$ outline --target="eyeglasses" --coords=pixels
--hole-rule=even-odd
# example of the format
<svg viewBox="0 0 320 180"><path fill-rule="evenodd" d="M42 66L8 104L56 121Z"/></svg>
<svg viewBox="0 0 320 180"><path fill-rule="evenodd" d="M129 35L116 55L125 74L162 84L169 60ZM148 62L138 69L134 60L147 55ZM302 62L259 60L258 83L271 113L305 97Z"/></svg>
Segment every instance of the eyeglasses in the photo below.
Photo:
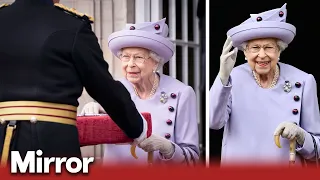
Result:
<svg viewBox="0 0 320 180"><path fill-rule="evenodd" d="M143 64L145 61L146 60L150 58L151 57L146 58L139 55L135 55L134 57L133 55L133 62L137 64ZM121 57L119 57L121 61L125 62L129 62L131 60L132 56L125 54L121 55L119 56Z"/></svg>
<svg viewBox="0 0 320 180"><path fill-rule="evenodd" d="M262 46L256 45L252 45L254 46L247 47L248 51L252 53L256 53L260 52L261 48L263 48L265 53L275 53L278 49L278 47L273 45L267 45L260 47Z"/></svg>

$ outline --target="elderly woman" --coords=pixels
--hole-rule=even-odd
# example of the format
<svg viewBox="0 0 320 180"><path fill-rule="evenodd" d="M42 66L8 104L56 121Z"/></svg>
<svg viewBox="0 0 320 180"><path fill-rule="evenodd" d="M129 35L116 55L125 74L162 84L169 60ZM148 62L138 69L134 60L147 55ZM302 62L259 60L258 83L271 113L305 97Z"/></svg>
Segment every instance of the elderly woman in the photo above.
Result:
<svg viewBox="0 0 320 180"><path fill-rule="evenodd" d="M107 145L105 149L105 160L106 164L125 163L141 163L145 164L147 161L147 152L154 152L154 163L158 163L191 164L199 159L198 131L196 109L196 98L194 90L190 87L171 77L157 72L167 62L168 62L173 55L174 51L174 44L167 38L168 32L168 27L165 23L166 18L156 22L149 22L134 24L128 24L124 30L116 32L110 35L109 40L109 47L114 55L120 59L122 64L122 70L124 77L121 81L130 93L132 98L140 112L147 112L151 113L152 119L153 135L138 145L142 149L137 149L138 160L134 159L130 153L130 145ZM106 113L100 105L94 102L90 102L83 107L82 115L89 114Z"/></svg>
<svg viewBox="0 0 320 180"><path fill-rule="evenodd" d="M296 146L293 147L292 155L300 155L301 159L297 158L295 164L302 165L303 159L314 160L319 152L320 120L315 77L290 65L279 62L280 55L293 40L296 30L294 26L285 22L287 13L286 4L280 8L253 15L240 25L229 30L220 60L220 71L210 91L210 128L218 130L224 127L224 134L222 146L222 165L241 163L281 164L294 160L290 151L290 142L295 142ZM234 68L238 49L244 52L246 63ZM281 148L277 147L274 138L280 135ZM230 51L233 45L234 49Z"/></svg>

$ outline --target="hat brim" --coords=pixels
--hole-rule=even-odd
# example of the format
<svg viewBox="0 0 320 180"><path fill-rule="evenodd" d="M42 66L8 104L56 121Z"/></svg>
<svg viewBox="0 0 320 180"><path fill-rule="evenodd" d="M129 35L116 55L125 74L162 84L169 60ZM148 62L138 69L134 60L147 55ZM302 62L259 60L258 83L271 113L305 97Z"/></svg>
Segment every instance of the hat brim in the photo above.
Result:
<svg viewBox="0 0 320 180"><path fill-rule="evenodd" d="M156 53L160 56L164 58L164 63L168 62L172 57L174 53L174 46L172 42L168 39L158 35L144 31L134 30L122 30L124 31L119 31L111 34L108 39L108 45L112 53L116 56L119 51L123 48L130 47L138 47L147 49L152 51Z"/></svg>
<svg viewBox="0 0 320 180"><path fill-rule="evenodd" d="M264 38L275 38L279 39L288 44L290 44L294 38L296 34L296 28L292 25L288 23L282 22L278 22L266 21L264 22L254 22L250 23L242 24L231 29L227 32L227 35L231 37L233 44L234 47L239 47L244 42L255 39Z"/></svg>

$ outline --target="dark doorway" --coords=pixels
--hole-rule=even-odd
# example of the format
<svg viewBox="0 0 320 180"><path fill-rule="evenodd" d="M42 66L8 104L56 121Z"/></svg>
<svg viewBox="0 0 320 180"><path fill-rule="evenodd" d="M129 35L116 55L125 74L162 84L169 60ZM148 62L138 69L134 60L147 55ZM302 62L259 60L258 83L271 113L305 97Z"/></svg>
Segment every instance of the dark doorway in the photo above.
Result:
<svg viewBox="0 0 320 180"><path fill-rule="evenodd" d="M226 39L226 32L231 28L241 23L250 17L250 14L256 14L265 11L281 7L287 2L287 12L288 10L287 22L293 24L297 29L297 35L293 41L285 51L281 54L280 61L295 66L301 70L314 75L317 81L320 82L320 72L317 66L319 59L320 51L319 46L320 40L318 24L320 16L318 7L309 3L301 1L286 1L279 0L274 2L268 1L255 1L255 3L247 1L218 1L210 2L210 61L209 59L210 67L210 77L209 82L211 87L216 76L217 76L219 69L219 58L221 54L223 45ZM210 130L210 160L220 160L222 134L223 130L216 131L214 130ZM245 63L243 52L239 50L236 66ZM319 83L318 84L318 90L319 88Z"/></svg>

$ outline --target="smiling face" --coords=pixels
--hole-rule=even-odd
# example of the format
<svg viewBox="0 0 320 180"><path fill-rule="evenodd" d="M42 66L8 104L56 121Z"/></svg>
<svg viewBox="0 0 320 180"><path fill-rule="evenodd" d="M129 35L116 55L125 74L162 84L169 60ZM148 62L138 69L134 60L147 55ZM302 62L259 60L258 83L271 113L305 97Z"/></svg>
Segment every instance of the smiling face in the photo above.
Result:
<svg viewBox="0 0 320 180"><path fill-rule="evenodd" d="M280 50L278 45L277 44L277 40L272 38L265 38L263 39L257 39L249 41L248 42L246 49L244 51L245 56L252 70L256 71L257 74L262 75L266 75L270 73L276 66L279 60L280 54Z"/></svg>
<svg viewBox="0 0 320 180"><path fill-rule="evenodd" d="M120 55L120 59L122 62L122 71L125 78L130 82L136 84L148 79L154 74L153 71L156 70L158 63L150 57L150 55L149 50L143 48L139 48L131 47L130 48L126 48L122 49L122 54Z"/></svg>

